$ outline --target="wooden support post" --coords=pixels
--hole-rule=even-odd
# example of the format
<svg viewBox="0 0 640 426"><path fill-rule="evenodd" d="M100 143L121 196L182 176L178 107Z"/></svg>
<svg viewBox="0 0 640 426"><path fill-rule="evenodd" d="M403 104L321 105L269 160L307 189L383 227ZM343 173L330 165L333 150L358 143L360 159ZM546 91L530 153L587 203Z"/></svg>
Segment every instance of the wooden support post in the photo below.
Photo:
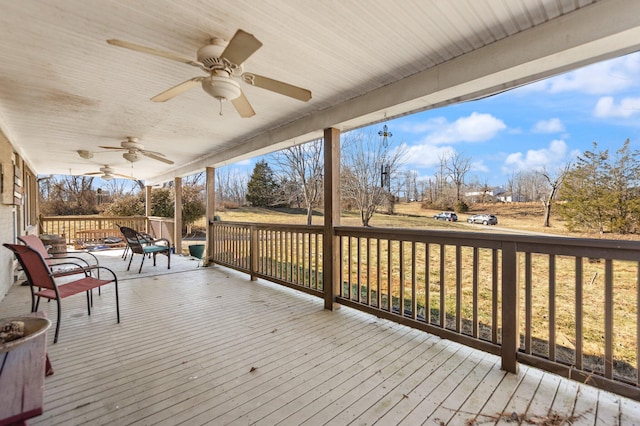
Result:
<svg viewBox="0 0 640 426"><path fill-rule="evenodd" d="M173 243L175 247L175 254L181 254L182 252L182 184L182 178L177 176L174 180L175 188L174 221L174 230Z"/></svg>
<svg viewBox="0 0 640 426"><path fill-rule="evenodd" d="M506 371L512 373L518 373L517 353L520 343L519 335L520 331L519 318L519 296L518 273L518 264L516 248L516 243L512 242L505 242L502 247L502 343L501 350L502 364L501 368ZM492 296L497 299L497 293Z"/></svg>
<svg viewBox="0 0 640 426"><path fill-rule="evenodd" d="M215 219L215 211L216 207L215 202L215 168L207 166L206 171L206 247L205 258L203 261L203 265L207 266L213 264L214 237L215 231L213 226L213 222Z"/></svg>
<svg viewBox="0 0 640 426"><path fill-rule="evenodd" d="M145 232L151 234L151 228L149 218L152 214L152 187L147 185L145 188L145 214L146 218L145 225Z"/></svg>
<svg viewBox="0 0 640 426"><path fill-rule="evenodd" d="M325 309L333 310L337 308L334 303L340 289L340 274L339 267L340 261L339 244L334 233L334 226L340 226L340 130L333 128L326 128L324 132L324 218L323 241L323 287L325 303Z"/></svg>

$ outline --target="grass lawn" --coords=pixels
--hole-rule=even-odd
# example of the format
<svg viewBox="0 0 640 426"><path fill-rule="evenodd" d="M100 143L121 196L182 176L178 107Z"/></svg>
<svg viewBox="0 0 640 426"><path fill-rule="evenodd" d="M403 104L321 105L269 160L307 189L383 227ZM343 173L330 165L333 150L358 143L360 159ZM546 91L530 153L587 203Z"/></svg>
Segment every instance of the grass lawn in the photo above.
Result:
<svg viewBox="0 0 640 426"><path fill-rule="evenodd" d="M370 221L370 226L384 228L405 228L465 230L497 232L532 232L551 235L561 235L582 238L592 238L640 240L640 236L634 236L592 233L594 234L572 233L567 231L563 221L552 213L549 227L543 227L544 210L541 203L492 203L472 205L469 212L458 214L459 221L454 223L434 220L433 216L441 210L423 209L419 201L409 203L398 203L395 207L395 214L389 214L382 212L376 213ZM223 221L270 223L306 224L306 211L302 209L271 209L247 207L243 207L235 209L227 209L217 212ZM490 213L498 216L498 226L470 225L465 220L470 216L479 213ZM343 211L340 224L348 226L361 226L359 212L355 211ZM313 225L323 225L323 216L321 210L317 210L313 216ZM204 218L194 226L204 228L205 222Z"/></svg>

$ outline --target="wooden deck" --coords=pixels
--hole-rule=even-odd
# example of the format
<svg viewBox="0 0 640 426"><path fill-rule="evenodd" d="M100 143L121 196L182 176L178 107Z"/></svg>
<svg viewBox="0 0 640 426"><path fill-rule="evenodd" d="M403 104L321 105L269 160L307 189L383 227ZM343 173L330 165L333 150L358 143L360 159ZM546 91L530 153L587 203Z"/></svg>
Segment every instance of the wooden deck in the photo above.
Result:
<svg viewBox="0 0 640 426"><path fill-rule="evenodd" d="M323 309L323 300L263 281L251 282L247 276L221 267L191 268L186 272L126 279L120 282L121 323L116 325L113 288L105 287L101 296L96 298L91 318L86 315L85 297L63 299L63 317L59 342L54 346L49 332L49 354L56 374L45 379L45 414L30 421L30 425L130 425L196 425L201 424L314 425L521 424L640 425L640 403L525 366L515 376L499 370L500 358L344 307L332 313ZM0 304L0 317L29 312L28 287L15 286ZM41 307L55 322L55 303L42 303ZM168 272L160 260L158 269Z"/></svg>

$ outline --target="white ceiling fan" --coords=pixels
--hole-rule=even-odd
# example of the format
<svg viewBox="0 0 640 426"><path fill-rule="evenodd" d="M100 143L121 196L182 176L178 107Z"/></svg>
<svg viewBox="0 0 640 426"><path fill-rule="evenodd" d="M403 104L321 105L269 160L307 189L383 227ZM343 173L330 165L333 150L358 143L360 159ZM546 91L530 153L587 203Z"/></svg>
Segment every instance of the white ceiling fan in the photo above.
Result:
<svg viewBox="0 0 640 426"><path fill-rule="evenodd" d="M86 176L99 175L98 177L104 180L108 181L112 179L117 177L129 179L134 179L133 177L116 173L114 169L107 165L103 165L105 166L101 167L99 172L85 173Z"/></svg>
<svg viewBox="0 0 640 426"><path fill-rule="evenodd" d="M172 160L167 159L165 155L159 152L145 150L144 145L139 142L137 138L128 136L126 141L122 141L120 147L104 146L100 146L100 148L114 150L118 150L127 151L123 154L123 158L132 163L139 161L144 156L169 164L174 164Z"/></svg>
<svg viewBox="0 0 640 426"><path fill-rule="evenodd" d="M243 63L263 45L253 35L239 29L229 42L219 38L214 38L208 43L197 50L197 61L190 60L171 53L115 39L106 40L109 44L130 49L180 62L199 68L209 75L195 77L185 81L151 98L155 102L165 102L199 84L207 93L220 101L221 108L224 101L231 101L238 113L245 118L253 116L255 112L241 89L239 84L234 78L240 79L245 83L306 102L311 99L311 92L306 89L259 75L244 71Z"/></svg>

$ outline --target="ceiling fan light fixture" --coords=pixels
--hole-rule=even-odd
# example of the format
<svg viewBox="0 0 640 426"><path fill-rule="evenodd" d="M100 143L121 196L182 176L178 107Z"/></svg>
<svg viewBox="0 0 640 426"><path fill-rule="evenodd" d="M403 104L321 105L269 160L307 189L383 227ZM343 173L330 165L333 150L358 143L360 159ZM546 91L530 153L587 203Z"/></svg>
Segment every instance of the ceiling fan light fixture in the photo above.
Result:
<svg viewBox="0 0 640 426"><path fill-rule="evenodd" d="M141 155L137 152L127 152L123 154L123 158L132 163L141 160Z"/></svg>
<svg viewBox="0 0 640 426"><path fill-rule="evenodd" d="M241 91L239 83L227 77L222 77L213 75L202 80L202 87L208 94L222 102L227 101L231 101L237 98L241 95Z"/></svg>
<svg viewBox="0 0 640 426"><path fill-rule="evenodd" d="M101 178L106 181L109 181L113 179L115 177L111 174L105 173Z"/></svg>
<svg viewBox="0 0 640 426"><path fill-rule="evenodd" d="M90 159L93 157L93 153L87 150L78 150L77 152L81 158L86 159Z"/></svg>

